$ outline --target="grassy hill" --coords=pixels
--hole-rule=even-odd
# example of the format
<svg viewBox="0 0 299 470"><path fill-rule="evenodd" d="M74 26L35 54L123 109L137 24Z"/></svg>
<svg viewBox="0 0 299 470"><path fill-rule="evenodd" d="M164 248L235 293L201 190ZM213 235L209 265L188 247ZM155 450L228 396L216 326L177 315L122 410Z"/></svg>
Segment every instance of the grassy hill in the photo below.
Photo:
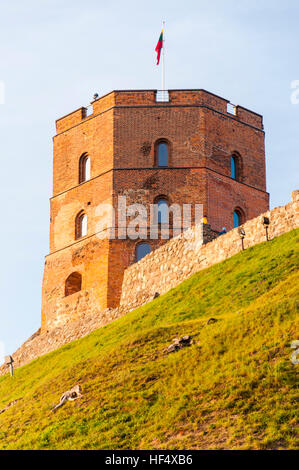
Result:
<svg viewBox="0 0 299 470"><path fill-rule="evenodd" d="M251 248L222 263L200 272L163 296L83 338L42 357L17 370L13 380L8 375L0 378L0 409L14 400L20 399L15 405L0 415L0 449L293 449L299 447L295 436L298 393L298 367L291 363L290 342L299 339L298 316L298 251L299 229L269 242ZM51 409L59 400L61 394L78 383L82 385L83 397L52 413ZM176 353L166 355L162 352L174 339L187 334L196 335L195 344ZM210 317L218 319L217 323L207 324Z"/></svg>

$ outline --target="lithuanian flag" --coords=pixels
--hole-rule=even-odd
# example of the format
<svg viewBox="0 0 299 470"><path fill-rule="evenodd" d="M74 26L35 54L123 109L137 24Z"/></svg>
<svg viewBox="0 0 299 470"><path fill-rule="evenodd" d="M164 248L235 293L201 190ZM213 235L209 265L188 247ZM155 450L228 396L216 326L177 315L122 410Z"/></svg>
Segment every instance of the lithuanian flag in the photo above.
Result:
<svg viewBox="0 0 299 470"><path fill-rule="evenodd" d="M157 53L157 65L159 65L160 59L161 51L163 47L163 29L162 29L157 45L155 49L155 50Z"/></svg>

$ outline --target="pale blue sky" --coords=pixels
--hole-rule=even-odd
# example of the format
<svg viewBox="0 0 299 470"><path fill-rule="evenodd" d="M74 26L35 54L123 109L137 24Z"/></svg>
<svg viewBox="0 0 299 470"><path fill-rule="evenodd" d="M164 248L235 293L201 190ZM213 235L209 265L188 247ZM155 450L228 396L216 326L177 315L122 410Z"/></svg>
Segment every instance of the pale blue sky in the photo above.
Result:
<svg viewBox="0 0 299 470"><path fill-rule="evenodd" d="M5 343L7 353L11 353L40 326L41 288L44 257L48 252L49 209L52 175L52 137L55 133L55 119L89 102L94 92L103 94L113 89L129 89L160 88L160 70L156 67L154 49L160 32L162 19L166 19L166 84L168 88L203 88L264 115L266 136L268 190L271 194L271 207L289 202L291 191L298 187L299 106L291 105L291 81L299 80L298 59L299 55L298 32L299 5L297 0L218 0L152 1L52 0L0 2L0 81L5 82L6 94L5 104L0 104L0 151L2 180L0 188L2 215L1 245L2 249L0 287L0 341Z"/></svg>

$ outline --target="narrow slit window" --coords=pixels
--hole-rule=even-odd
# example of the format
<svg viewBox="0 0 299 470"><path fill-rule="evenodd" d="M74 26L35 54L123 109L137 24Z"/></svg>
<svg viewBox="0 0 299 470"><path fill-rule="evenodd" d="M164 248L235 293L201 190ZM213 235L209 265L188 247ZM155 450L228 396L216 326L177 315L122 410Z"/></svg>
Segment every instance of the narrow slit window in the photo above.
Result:
<svg viewBox="0 0 299 470"><path fill-rule="evenodd" d="M240 226L240 213L238 211L234 211L234 228L236 228Z"/></svg>
<svg viewBox="0 0 299 470"><path fill-rule="evenodd" d="M79 239L87 235L87 217L85 213L83 212L82 212L77 215L75 223L75 238L78 239Z"/></svg>
<svg viewBox="0 0 299 470"><path fill-rule="evenodd" d="M89 180L90 178L90 167L91 167L90 163L90 159L86 153L80 157L79 164L79 184Z"/></svg>
<svg viewBox="0 0 299 470"><path fill-rule="evenodd" d="M91 169L90 163L90 159L91 158L87 157L85 163L85 181L88 181L90 178L90 167Z"/></svg>
<svg viewBox="0 0 299 470"><path fill-rule="evenodd" d="M81 221L81 235L82 237L87 235L87 216L84 214Z"/></svg>
<svg viewBox="0 0 299 470"><path fill-rule="evenodd" d="M168 165L168 144L165 142L160 142L158 145L157 149L158 165L160 167L167 167Z"/></svg>
<svg viewBox="0 0 299 470"><path fill-rule="evenodd" d="M231 156L231 178L235 179L236 181L237 175L236 167L237 168L236 162L236 158L233 156Z"/></svg>
<svg viewBox="0 0 299 470"><path fill-rule="evenodd" d="M170 221L169 220L168 201L164 199L160 199L158 202L158 223L161 224L166 224Z"/></svg>

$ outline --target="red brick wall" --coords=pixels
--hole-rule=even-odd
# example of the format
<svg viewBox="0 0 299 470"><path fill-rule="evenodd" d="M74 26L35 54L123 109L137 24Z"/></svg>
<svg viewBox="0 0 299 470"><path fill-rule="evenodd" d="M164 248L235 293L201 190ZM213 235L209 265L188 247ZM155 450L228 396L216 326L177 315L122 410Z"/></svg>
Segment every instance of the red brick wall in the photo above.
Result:
<svg viewBox="0 0 299 470"><path fill-rule="evenodd" d="M98 309L99 311L105 309L108 305L107 291L108 277L108 264L109 246L108 241L100 240L96 237L91 237L80 241L71 246L50 255L46 257L44 272L42 304L42 331L44 332L57 326L62 325L70 319L75 320L84 315L90 310ZM65 282L69 275L74 272L79 272L82 276L82 290L74 294L65 297Z"/></svg>
<svg viewBox="0 0 299 470"><path fill-rule="evenodd" d="M83 209L87 216L87 235L94 235L97 231L98 218L96 212L97 206L102 203L112 203L113 180L111 171L99 177L84 183L51 199L51 214L50 237L50 252L59 250L75 242L75 219L77 214Z"/></svg>
<svg viewBox="0 0 299 470"><path fill-rule="evenodd" d="M159 107L141 107L133 108L129 107L123 108L119 108L115 110L115 134L114 138L115 168L152 168L154 165L154 143L161 138L165 138L171 143L170 166L175 167L179 167L198 166L199 162L198 157L195 152L189 151L193 136L197 136L200 132L200 108L165 107L164 105ZM145 144L151 147L149 154L144 154L142 150Z"/></svg>
<svg viewBox="0 0 299 470"><path fill-rule="evenodd" d="M264 133L263 131L242 123L237 120L225 117L214 111L204 109L203 112L205 140L205 148L206 166L226 175L230 176L230 156L235 152L239 153L243 168L241 181L256 188L266 191L265 156Z"/></svg>
<svg viewBox="0 0 299 470"><path fill-rule="evenodd" d="M254 218L260 214L267 211L269 207L269 197L267 193L257 190L233 180L229 177L225 177L207 170L208 192L208 208L209 222L214 230L220 231L224 226L228 230L234 229L233 220L233 214L235 209L239 208L244 212L245 218L244 222Z"/></svg>
<svg viewBox="0 0 299 470"><path fill-rule="evenodd" d="M53 197L78 185L79 177L79 161L80 157L83 153L87 152L91 160L91 178L95 177L109 170L113 167L113 109L92 118L88 118L54 137L53 181Z"/></svg>

